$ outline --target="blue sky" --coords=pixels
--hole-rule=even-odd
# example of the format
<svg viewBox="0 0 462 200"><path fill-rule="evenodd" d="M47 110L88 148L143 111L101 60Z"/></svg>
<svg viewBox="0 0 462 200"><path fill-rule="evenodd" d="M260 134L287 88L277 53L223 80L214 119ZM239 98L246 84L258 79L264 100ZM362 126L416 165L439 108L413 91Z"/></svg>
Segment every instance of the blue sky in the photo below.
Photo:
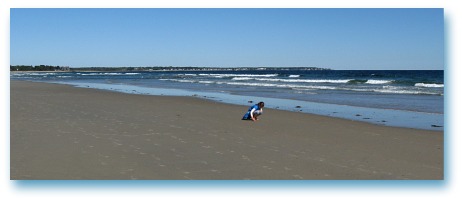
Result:
<svg viewBox="0 0 462 200"><path fill-rule="evenodd" d="M444 69L444 16L443 9L10 9L10 65L67 65L72 67L157 66L240 67L288 67L292 66L315 67L324 67L336 69Z"/></svg>

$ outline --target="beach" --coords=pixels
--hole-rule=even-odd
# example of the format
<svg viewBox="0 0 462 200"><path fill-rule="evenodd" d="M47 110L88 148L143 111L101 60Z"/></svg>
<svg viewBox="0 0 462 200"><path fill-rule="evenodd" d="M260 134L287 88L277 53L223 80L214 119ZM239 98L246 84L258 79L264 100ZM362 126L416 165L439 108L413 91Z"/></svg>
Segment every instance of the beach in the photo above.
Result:
<svg viewBox="0 0 462 200"><path fill-rule="evenodd" d="M214 69L206 68L198 68L194 70L181 70L183 69L148 71L98 71L88 72L82 71L56 72L51 71L45 72L41 71L19 72L11 73L10 80L16 80L67 84L79 87L109 90L135 94L175 96L195 96L231 104L251 106L248 100L271 102L265 107L281 110L300 112L366 122L380 125L440 131L444 131L444 81L443 70L308 70L302 68L267 68L263 69L247 68Z"/></svg>
<svg viewBox="0 0 462 200"><path fill-rule="evenodd" d="M179 97L130 94L94 89L78 88L67 85L21 81L10 81L10 179L15 180L129 180L133 179L148 180L310 180L444 180L444 132L436 131L391 127L349 120L309 114L271 109L264 109L264 113L257 122L240 120L249 106L232 105L191 97Z"/></svg>

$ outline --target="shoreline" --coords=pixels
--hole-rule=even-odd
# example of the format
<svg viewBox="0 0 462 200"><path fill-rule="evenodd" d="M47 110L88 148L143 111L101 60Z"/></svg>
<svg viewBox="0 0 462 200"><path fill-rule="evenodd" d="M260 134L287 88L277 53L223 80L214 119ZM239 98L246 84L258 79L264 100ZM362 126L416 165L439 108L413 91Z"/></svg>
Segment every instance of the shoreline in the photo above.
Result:
<svg viewBox="0 0 462 200"><path fill-rule="evenodd" d="M148 73L143 72L129 73L118 72L104 73L85 72L77 73L72 72L62 76L58 73L53 73L42 76L38 74L22 75L11 75L11 80L24 80L39 81L72 85L79 87L85 87L137 94L179 96L193 96L204 97L221 102L249 106L249 101L267 101L267 108L329 116L388 126L440 131L444 131L444 97L435 95L431 91L438 93L442 90L433 91L431 87L422 88L413 86L414 78L405 83L400 83L392 79L377 80L375 73L364 70L357 72L350 72L321 74L315 76L311 73L299 73L294 71L284 72L280 71L272 73L268 71L262 72L254 71L249 74L231 73L224 72L216 74L204 74L199 72L167 73L158 72ZM386 77L396 75L407 77L416 73L408 70L404 73L389 70L378 73L378 77ZM425 77L439 77L439 75L430 75L425 72L418 72ZM294 82L294 88L286 88ZM262 76L271 78L257 78ZM330 76L335 76L332 81ZM250 87L240 85L252 85ZM337 92L329 92L333 89ZM305 84L306 80L309 84Z"/></svg>
<svg viewBox="0 0 462 200"><path fill-rule="evenodd" d="M208 100L235 105L240 105L251 106L253 101L262 101L267 102L267 108L302 113L318 115L363 122L365 122L376 125L380 125L392 127L410 128L422 130L444 131L444 114L404 110L378 108L362 107L347 105L326 103L310 101L303 101L291 99L286 99L266 97L244 96L234 94L211 92L193 91L182 89L155 88L132 85L116 84L78 82L50 82L53 83L71 85L76 87L97 89L132 94L136 94L160 96L174 96L195 97Z"/></svg>
<svg viewBox="0 0 462 200"><path fill-rule="evenodd" d="M404 179L421 180L444 180L444 132L391 127L329 117L281 110L267 109L258 122L254 123L240 120L247 107L190 97L179 97L140 95L73 87L68 85L19 81L10 81L11 119L10 131L11 145L11 180L37 180L52 179L91 180L98 179L109 180L132 179L179 180L243 180L247 179L268 180L400 180Z"/></svg>

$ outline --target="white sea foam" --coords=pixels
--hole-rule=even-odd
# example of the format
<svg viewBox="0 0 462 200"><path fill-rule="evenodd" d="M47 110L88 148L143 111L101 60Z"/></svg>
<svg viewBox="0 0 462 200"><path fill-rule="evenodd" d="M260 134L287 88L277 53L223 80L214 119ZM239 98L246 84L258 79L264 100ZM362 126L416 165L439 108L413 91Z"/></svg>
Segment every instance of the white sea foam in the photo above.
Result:
<svg viewBox="0 0 462 200"><path fill-rule="evenodd" d="M366 84L385 84L390 83L393 81L387 80L367 80Z"/></svg>
<svg viewBox="0 0 462 200"><path fill-rule="evenodd" d="M295 93L300 94L304 94L315 95L319 93L317 93L312 91L316 91L316 89L302 88L291 88L295 91Z"/></svg>
<svg viewBox="0 0 462 200"><path fill-rule="evenodd" d="M10 76L15 76L13 77L20 76L26 76L30 74L24 73L11 73Z"/></svg>
<svg viewBox="0 0 462 200"><path fill-rule="evenodd" d="M136 75L141 73L104 73L104 75Z"/></svg>
<svg viewBox="0 0 462 200"><path fill-rule="evenodd" d="M102 73L105 75L123 75L123 73L111 73L107 72L109 73Z"/></svg>
<svg viewBox="0 0 462 200"><path fill-rule="evenodd" d="M247 77L236 77L232 78L232 80L252 80L255 78Z"/></svg>
<svg viewBox="0 0 462 200"><path fill-rule="evenodd" d="M279 75L277 74L199 74L199 76L207 76L219 78L230 77L275 77Z"/></svg>
<svg viewBox="0 0 462 200"><path fill-rule="evenodd" d="M319 90L317 89L324 90L336 90L340 88L328 86L294 86L290 88L301 88L308 89Z"/></svg>
<svg viewBox="0 0 462 200"><path fill-rule="evenodd" d="M160 79L158 80L167 81L181 82L184 83L194 83L197 82L193 80L189 80L177 79Z"/></svg>
<svg viewBox="0 0 462 200"><path fill-rule="evenodd" d="M57 73L38 73L35 72L31 73L24 73L24 75L37 76L51 75L55 75ZM17 74L13 74L16 76L21 76L23 75Z"/></svg>
<svg viewBox="0 0 462 200"><path fill-rule="evenodd" d="M223 84L241 86L266 87L280 88L284 88L298 90L342 90L346 91L367 92L385 93L394 94L412 94L417 95L421 94L432 95L444 95L439 93L430 91L414 90L411 88L405 87L393 86L385 85L380 88L354 88L341 86L339 87L335 86L317 85L309 85L289 84L285 84L271 83L271 81L276 82L286 82L290 83L305 82L310 82L316 83L321 82L340 83L345 83L349 80L312 80L294 79L290 80L286 79L256 78L244 77L236 77L232 80L257 80L261 81L264 80L268 82L238 82L214 81L183 79L160 79L158 80L171 81L185 83L215 84Z"/></svg>
<svg viewBox="0 0 462 200"><path fill-rule="evenodd" d="M76 73L83 76L92 76L105 75L114 76L129 75L136 75L141 73L128 73L112 72L107 72L103 73L87 73L89 74L81 73Z"/></svg>
<svg viewBox="0 0 462 200"><path fill-rule="evenodd" d="M282 82L301 83L347 83L352 79L341 79L337 80L323 79L317 80L319 79L283 79L265 78L255 78L255 80L262 81L278 82Z"/></svg>
<svg viewBox="0 0 462 200"><path fill-rule="evenodd" d="M436 95L440 95L440 94L432 92L419 91L411 90L400 90L384 89L375 89L374 92L383 93L401 94L419 94Z"/></svg>
<svg viewBox="0 0 462 200"><path fill-rule="evenodd" d="M444 87L444 84L430 84L420 83L416 83L415 86L418 87L422 87L435 88Z"/></svg>
<svg viewBox="0 0 462 200"><path fill-rule="evenodd" d="M206 84L211 84L215 82L213 81L198 81L199 83Z"/></svg>
<svg viewBox="0 0 462 200"><path fill-rule="evenodd" d="M79 72L79 75L85 76L89 76L102 75L102 73L91 73L85 74L87 73L83 74L85 73L80 74Z"/></svg>
<svg viewBox="0 0 462 200"><path fill-rule="evenodd" d="M337 87L325 86L306 86L302 85L286 84L280 84L266 83L246 82L219 82L230 85L248 86L267 87L287 88L296 89L294 88L305 89L310 89L314 90L318 89L327 90L333 90L338 89Z"/></svg>
<svg viewBox="0 0 462 200"><path fill-rule="evenodd" d="M296 78L300 77L300 75L289 75L289 78Z"/></svg>
<svg viewBox="0 0 462 200"><path fill-rule="evenodd" d="M362 88L344 88L344 90L347 90L361 92L375 92L380 93L399 94L404 94L423 95L421 94L428 95L443 95L438 93L427 91L414 90L407 88L403 87L389 86L384 86L381 88L368 88L370 89Z"/></svg>
<svg viewBox="0 0 462 200"><path fill-rule="evenodd" d="M269 87L278 87L278 84L262 83L243 82L219 82L222 83L230 85L234 85L247 86L252 86Z"/></svg>

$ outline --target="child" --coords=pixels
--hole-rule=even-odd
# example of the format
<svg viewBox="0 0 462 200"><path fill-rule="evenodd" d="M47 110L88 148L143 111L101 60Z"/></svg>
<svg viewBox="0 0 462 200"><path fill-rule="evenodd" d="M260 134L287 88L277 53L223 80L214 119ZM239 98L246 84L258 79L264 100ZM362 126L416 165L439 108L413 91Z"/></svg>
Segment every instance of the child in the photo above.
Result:
<svg viewBox="0 0 462 200"><path fill-rule="evenodd" d="M264 102L259 102L259 103L254 105L250 107L243 117L242 120L250 120L254 121L258 120L258 116L262 114L263 110L262 109L264 106Z"/></svg>

